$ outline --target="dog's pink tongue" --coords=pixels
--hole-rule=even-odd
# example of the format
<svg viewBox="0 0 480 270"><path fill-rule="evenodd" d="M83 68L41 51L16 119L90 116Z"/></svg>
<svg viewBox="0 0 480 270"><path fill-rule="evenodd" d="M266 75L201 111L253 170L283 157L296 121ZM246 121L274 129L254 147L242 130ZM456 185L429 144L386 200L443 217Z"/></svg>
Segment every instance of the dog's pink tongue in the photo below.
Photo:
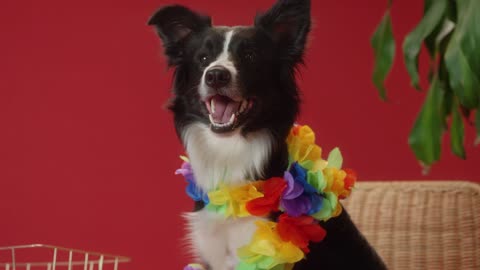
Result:
<svg viewBox="0 0 480 270"><path fill-rule="evenodd" d="M237 111L240 105L240 102L236 102L229 98L224 96L218 95L217 95L212 98L214 103L215 110L212 114L213 119L217 123L227 123L230 119L232 115L233 114Z"/></svg>

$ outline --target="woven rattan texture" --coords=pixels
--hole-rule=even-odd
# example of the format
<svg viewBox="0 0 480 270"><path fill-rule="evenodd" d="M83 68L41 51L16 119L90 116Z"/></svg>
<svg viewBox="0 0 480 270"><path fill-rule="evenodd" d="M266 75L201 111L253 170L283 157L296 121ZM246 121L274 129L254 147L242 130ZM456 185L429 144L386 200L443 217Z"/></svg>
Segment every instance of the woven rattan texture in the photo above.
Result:
<svg viewBox="0 0 480 270"><path fill-rule="evenodd" d="M456 181L434 182L363 182L357 183L356 187L350 198L343 203L345 207L358 227L384 260L389 269L450 269L455 270L480 269L480 185L472 183Z"/></svg>

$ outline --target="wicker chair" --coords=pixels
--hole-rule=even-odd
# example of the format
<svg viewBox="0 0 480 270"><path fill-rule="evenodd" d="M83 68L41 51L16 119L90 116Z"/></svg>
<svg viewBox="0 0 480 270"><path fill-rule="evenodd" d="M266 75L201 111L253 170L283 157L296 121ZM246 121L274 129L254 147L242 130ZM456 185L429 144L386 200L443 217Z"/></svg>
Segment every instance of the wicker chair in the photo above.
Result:
<svg viewBox="0 0 480 270"><path fill-rule="evenodd" d="M389 269L397 269L401 270L410 269L480 269L480 185L468 182L453 181L437 182L362 182L358 183L351 197L344 202L345 207L358 227L384 260Z"/></svg>

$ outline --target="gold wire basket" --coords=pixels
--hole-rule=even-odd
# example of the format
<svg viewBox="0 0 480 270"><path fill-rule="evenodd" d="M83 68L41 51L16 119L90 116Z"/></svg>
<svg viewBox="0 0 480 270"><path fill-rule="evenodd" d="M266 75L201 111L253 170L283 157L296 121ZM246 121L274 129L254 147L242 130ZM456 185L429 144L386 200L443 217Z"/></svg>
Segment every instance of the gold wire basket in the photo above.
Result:
<svg viewBox="0 0 480 270"><path fill-rule="evenodd" d="M39 269L53 270L119 270L119 265L129 262L130 258L122 256L101 253L61 247L41 244L33 244L31 245L23 245L0 247L0 270L41 270Z"/></svg>

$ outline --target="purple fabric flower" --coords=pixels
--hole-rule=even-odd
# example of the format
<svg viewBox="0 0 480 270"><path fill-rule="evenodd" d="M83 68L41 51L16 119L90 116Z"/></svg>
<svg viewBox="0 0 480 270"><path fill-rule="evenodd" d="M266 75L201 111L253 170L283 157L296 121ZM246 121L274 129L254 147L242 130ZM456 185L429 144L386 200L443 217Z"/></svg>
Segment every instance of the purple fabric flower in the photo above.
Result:
<svg viewBox="0 0 480 270"><path fill-rule="evenodd" d="M293 217L297 217L306 214L311 215L319 211L322 206L323 199L317 192L314 187L309 184L307 180L307 171L297 163L293 163L290 171L285 172L284 177L287 183L287 187L284 191L281 198L280 204L287 214Z"/></svg>
<svg viewBox="0 0 480 270"><path fill-rule="evenodd" d="M202 266L203 265L198 264L190 264L186 266L185 266L183 270L204 270L207 269Z"/></svg>
<svg viewBox="0 0 480 270"><path fill-rule="evenodd" d="M289 172L285 172L284 177L287 183L287 187L284 191L282 195L281 201L280 203L282 208L286 210L284 211L291 216L296 217L300 216L309 212L312 207L310 200L308 196L304 195L304 189L302 185L297 182Z"/></svg>
<svg viewBox="0 0 480 270"><path fill-rule="evenodd" d="M190 163L188 162L183 162L181 166L181 168L176 170L175 173L177 175L181 174L182 175L187 179L191 179L194 178L193 173L193 171Z"/></svg>
<svg viewBox="0 0 480 270"><path fill-rule="evenodd" d="M284 178L287 183L287 187L284 191L282 197L289 200L294 199L301 195L304 191L304 189L301 184L296 183L293 177L290 172L285 172L284 174Z"/></svg>

